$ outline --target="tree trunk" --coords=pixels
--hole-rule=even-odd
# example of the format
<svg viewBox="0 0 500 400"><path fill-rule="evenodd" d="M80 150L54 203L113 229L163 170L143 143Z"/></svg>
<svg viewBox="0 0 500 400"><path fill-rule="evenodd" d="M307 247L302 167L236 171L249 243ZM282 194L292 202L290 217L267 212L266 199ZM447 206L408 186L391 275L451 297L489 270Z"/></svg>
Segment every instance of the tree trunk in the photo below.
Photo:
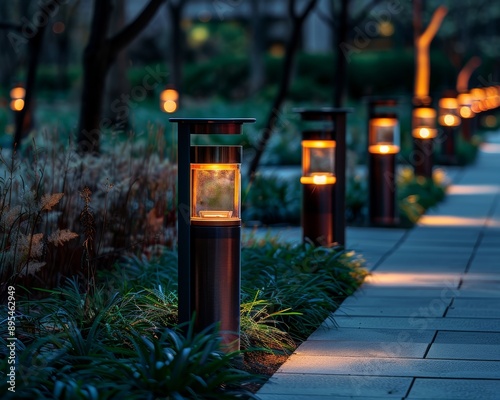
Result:
<svg viewBox="0 0 500 400"><path fill-rule="evenodd" d="M111 15L113 8L110 0L95 0L93 17L89 41L84 51L83 72L83 87L80 110L80 117L77 140L79 152L88 153L95 153L99 152L99 143L102 133L102 129L106 128L101 122L101 117L106 75L110 64L109 53L109 42L107 38Z"/></svg>
<svg viewBox="0 0 500 400"><path fill-rule="evenodd" d="M104 112L105 121L115 129L121 131L126 131L129 125L129 116L130 112L128 103L120 100L122 93L130 93L130 87L127 75L127 68L128 66L126 49L118 53L114 62L110 65L109 72L107 73ZM123 29L126 23L126 19L125 0L115 1L116 11L113 15L110 23L113 34Z"/></svg>
<svg viewBox="0 0 500 400"><path fill-rule="evenodd" d="M333 101L334 107L342 107L345 96L345 92L347 83L347 72L346 63L347 61L341 47L342 43L347 42L348 26L348 0L341 0L340 22L336 34L336 68L334 92L334 97Z"/></svg>
<svg viewBox="0 0 500 400"><path fill-rule="evenodd" d="M290 0L289 5L290 12L292 19L292 32L286 47L284 61L282 67L282 71L280 84L278 92L275 98L270 112L261 138L257 146L255 154L251 162L248 174L251 183L255 176L260 160L268 142L274 129L280 113L281 107L285 99L289 89L295 56L301 34L304 21L307 16L316 4L316 0L311 0L307 5L301 16L296 16L294 10L295 0Z"/></svg>
<svg viewBox="0 0 500 400"><path fill-rule="evenodd" d="M178 106L180 106L182 101L182 65L184 46L183 47L184 39L181 25L182 13L185 2L184 0L180 0L176 3L170 2L169 7L171 25L172 29L171 34L171 82L175 89L179 93Z"/></svg>
<svg viewBox="0 0 500 400"><path fill-rule="evenodd" d="M264 54L265 28L262 22L262 17L260 0L253 0L251 3L251 13L252 17L251 21L252 29L252 36L250 60L250 84L249 90L250 94L253 94L259 90L262 86L264 81L265 73Z"/></svg>
<svg viewBox="0 0 500 400"><path fill-rule="evenodd" d="M151 0L138 16L122 30L112 37L108 39L108 33L113 6L111 0L95 0L90 37L84 53L83 70L84 77L77 140L79 153L98 152L100 140L103 130L111 128L112 122L108 120L101 120L104 92L107 74L110 66L117 56L118 52L124 48L142 31L152 18L164 0Z"/></svg>

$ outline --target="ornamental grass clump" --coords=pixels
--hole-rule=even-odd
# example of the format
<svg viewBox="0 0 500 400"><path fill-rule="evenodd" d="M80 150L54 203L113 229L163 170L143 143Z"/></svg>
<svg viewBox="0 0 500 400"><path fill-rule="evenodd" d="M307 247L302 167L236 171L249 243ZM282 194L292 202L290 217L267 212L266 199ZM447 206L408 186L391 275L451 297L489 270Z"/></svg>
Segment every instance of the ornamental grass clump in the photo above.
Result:
<svg viewBox="0 0 500 400"><path fill-rule="evenodd" d="M26 287L55 287L63 283L66 277L85 276L88 283L99 270L108 268L125 254L141 253L150 256L155 254L157 246L173 248L176 240L176 167L164 153L163 146L165 142L162 129L151 129L139 139L109 138L100 155L78 155L73 145L59 143L56 134L41 135L28 148L14 152L4 149L0 151L0 273L2 284L19 284Z"/></svg>

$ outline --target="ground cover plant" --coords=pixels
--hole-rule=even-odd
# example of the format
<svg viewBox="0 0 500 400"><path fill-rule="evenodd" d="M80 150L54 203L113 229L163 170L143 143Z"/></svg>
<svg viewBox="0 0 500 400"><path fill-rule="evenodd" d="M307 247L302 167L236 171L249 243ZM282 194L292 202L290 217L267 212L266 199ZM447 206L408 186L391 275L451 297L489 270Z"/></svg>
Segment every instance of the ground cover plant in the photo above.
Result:
<svg viewBox="0 0 500 400"><path fill-rule="evenodd" d="M259 383L314 329L325 320L344 298L355 290L366 274L359 254L339 248L324 248L307 245L294 246L281 244L270 238L258 241L249 236L242 250L241 352L225 354L216 327L195 333L191 327L177 325L177 256L175 238L175 169L156 144L161 138L161 132L150 131L137 143L119 142L103 147L103 155L82 158L62 145L54 147L41 140L16 155L2 151L0 182L0 247L2 296L7 296L8 288L16 288L16 392L11 394L5 374L9 367L8 334L8 309L4 297L0 311L0 369L2 376L0 390L11 398L32 399L105 399L207 398L222 399L252 398Z"/></svg>

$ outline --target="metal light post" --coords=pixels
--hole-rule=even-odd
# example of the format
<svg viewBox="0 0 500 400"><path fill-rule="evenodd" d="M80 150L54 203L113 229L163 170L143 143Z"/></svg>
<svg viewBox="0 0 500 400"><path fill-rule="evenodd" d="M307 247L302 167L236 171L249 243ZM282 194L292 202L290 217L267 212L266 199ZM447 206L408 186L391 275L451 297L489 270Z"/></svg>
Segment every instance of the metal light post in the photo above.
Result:
<svg viewBox="0 0 500 400"><path fill-rule="evenodd" d="M395 179L396 157L400 150L400 140L399 125L396 113L392 110L397 104L396 99L378 99L369 101L368 142L369 168L369 220L371 225L382 226L393 226L399 223L398 209L396 199L396 183Z"/></svg>
<svg viewBox="0 0 500 400"><path fill-rule="evenodd" d="M437 131L435 127L436 111L424 102L415 106L412 113L412 134L414 142L414 157L413 155L414 170L416 175L428 178L432 178L433 162L433 143L434 139L437 135Z"/></svg>
<svg viewBox="0 0 500 400"><path fill-rule="evenodd" d="M473 135L474 121L475 114L471 108L473 101L472 97L469 92L464 92L457 95L457 101L459 109L459 114L462 120L461 128L462 138L469 143Z"/></svg>
<svg viewBox="0 0 500 400"><path fill-rule="evenodd" d="M460 125L461 121L459 113L459 106L456 97L447 96L440 99L439 104L439 113L438 122L441 126L443 131L443 138L441 142L441 152L442 160L445 164L454 165L458 163L458 160L456 152L456 127Z"/></svg>
<svg viewBox="0 0 500 400"><path fill-rule="evenodd" d="M321 108L319 109L295 109L294 111L300 114L304 127L302 131L302 173L301 182L303 186L302 217L303 241L312 241L315 245L330 246L335 243L345 246L345 201L346 179L345 173L346 163L346 115L353 109L339 108Z"/></svg>
<svg viewBox="0 0 500 400"><path fill-rule="evenodd" d="M191 134L241 134L242 124L255 122L254 118L226 119L196 119L170 118L170 122L178 123L178 271L179 323L189 322L195 313L195 328L199 330L218 322L225 347L229 351L239 349L240 310L241 218L241 174L240 169L242 153L241 146L191 146Z"/></svg>

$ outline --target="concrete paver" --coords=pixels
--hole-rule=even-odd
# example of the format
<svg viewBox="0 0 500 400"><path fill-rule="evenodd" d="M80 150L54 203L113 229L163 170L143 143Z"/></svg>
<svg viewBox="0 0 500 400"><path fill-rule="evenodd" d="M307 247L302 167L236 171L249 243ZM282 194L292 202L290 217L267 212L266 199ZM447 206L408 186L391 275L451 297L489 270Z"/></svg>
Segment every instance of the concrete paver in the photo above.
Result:
<svg viewBox="0 0 500 400"><path fill-rule="evenodd" d="M476 163L471 167L450 169L453 183L444 202L427 213L412 230L357 228L347 228L347 247L362 252L372 274L362 286L297 349L257 394L261 400L352 399L500 399L500 174L500 135L496 134L483 146ZM299 242L301 229L294 232ZM293 231L287 231L289 241L293 236Z"/></svg>

